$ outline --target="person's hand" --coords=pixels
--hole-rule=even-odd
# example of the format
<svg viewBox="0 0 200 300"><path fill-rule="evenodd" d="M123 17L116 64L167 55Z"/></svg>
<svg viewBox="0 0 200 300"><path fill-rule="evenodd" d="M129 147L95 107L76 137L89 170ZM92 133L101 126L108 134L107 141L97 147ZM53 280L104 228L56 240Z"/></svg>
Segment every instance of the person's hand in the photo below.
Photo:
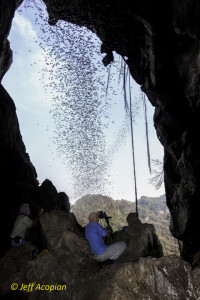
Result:
<svg viewBox="0 0 200 300"><path fill-rule="evenodd" d="M112 231L112 228L109 224L106 228L107 231Z"/></svg>

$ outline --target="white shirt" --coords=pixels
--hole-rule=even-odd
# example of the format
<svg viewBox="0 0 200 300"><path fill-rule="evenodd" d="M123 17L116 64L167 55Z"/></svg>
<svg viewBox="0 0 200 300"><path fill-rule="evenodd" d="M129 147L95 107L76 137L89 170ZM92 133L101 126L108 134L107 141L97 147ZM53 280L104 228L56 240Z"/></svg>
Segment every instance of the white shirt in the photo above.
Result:
<svg viewBox="0 0 200 300"><path fill-rule="evenodd" d="M11 234L11 238L15 238L17 236L21 236L19 237L25 238L25 235L26 231L31 223L34 222L27 216L23 215L19 215L16 220L14 224L13 230L12 230Z"/></svg>

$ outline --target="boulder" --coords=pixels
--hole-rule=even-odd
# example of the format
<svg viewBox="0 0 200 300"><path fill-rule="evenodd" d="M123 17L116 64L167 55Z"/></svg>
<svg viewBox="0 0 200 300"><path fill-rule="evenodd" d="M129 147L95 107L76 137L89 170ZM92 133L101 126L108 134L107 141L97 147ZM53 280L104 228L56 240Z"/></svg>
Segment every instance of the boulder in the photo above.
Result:
<svg viewBox="0 0 200 300"><path fill-rule="evenodd" d="M112 243L120 241L126 241L127 247L124 253L117 259L121 262L134 261L139 261L140 257L146 257L150 256L155 257L159 257L163 256L163 251L162 246L158 238L153 225L151 224L142 224L140 220L137 217L136 213L130 213L127 217L128 226L123 227L121 231L114 232Z"/></svg>
<svg viewBox="0 0 200 300"><path fill-rule="evenodd" d="M90 252L88 242L81 236L71 231L65 229L65 222L59 212L54 211L50 217L50 213L46 213L41 219L41 223L44 229L49 229L49 236L46 231L46 235L49 248L44 250L34 259L32 259L32 250L35 248L31 245L26 245L19 248L11 248L0 261L0 267L1 271L0 276L0 298L9 299L9 297L20 298L25 296L29 299L35 299L36 296L40 299L45 299L45 297L51 297L47 299L72 299L72 294L81 287L81 282L86 278L99 270L100 266L89 257ZM33 289L28 291L23 289L20 291L22 285L28 285L33 283ZM55 289L49 293L49 286L66 287L64 290ZM54 222L56 213L61 220L60 223L55 224ZM12 291L10 286L14 283L18 285L16 290ZM49 221L52 216L52 227L51 229ZM55 238L56 232L58 237L57 239Z"/></svg>
<svg viewBox="0 0 200 300"><path fill-rule="evenodd" d="M76 219L73 214L64 212L65 211L57 210L51 210L53 211L46 212L42 214L40 218L41 230L46 241L48 250L53 250L58 249L61 245L63 240L63 236L65 236L66 232L73 232L83 237L83 233L79 230L80 226L77 226L77 222Z"/></svg>
<svg viewBox="0 0 200 300"><path fill-rule="evenodd" d="M149 300L190 299L192 300L199 299L200 291L200 277L195 281L191 270L191 266L176 255L172 255L159 258L142 258L138 263L121 263L109 265L87 280L79 293L76 297L75 300L91 299L95 299L97 300L109 298L111 300L121 299L126 300Z"/></svg>
<svg viewBox="0 0 200 300"><path fill-rule="evenodd" d="M19 248L11 248L8 252L7 251L3 257L0 261L0 283L1 281L0 288L0 298L2 299L3 296L8 295L11 291L11 285L12 283L16 283L20 286L22 285L21 284L26 282L26 275L28 263L31 261L32 257L32 252L34 248L31 244L30 245L26 245Z"/></svg>
<svg viewBox="0 0 200 300"><path fill-rule="evenodd" d="M58 193L56 188L53 184L49 179L46 179L41 185L39 188L39 192L38 201L41 206L45 211L49 211L54 209L59 210L63 210L67 212L71 211L70 210L70 205L69 198L64 192L60 192Z"/></svg>

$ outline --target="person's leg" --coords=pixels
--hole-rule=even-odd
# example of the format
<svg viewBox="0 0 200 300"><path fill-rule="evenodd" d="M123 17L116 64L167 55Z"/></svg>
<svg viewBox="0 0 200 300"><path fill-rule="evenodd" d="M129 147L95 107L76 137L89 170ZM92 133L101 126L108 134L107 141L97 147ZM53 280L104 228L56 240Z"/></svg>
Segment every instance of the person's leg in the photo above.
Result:
<svg viewBox="0 0 200 300"><path fill-rule="evenodd" d="M109 259L111 260L115 260L125 251L126 247L126 243L124 242L116 242L116 243L109 245L106 250L104 254L96 256L95 255L96 259L95 260L103 262Z"/></svg>
<svg viewBox="0 0 200 300"><path fill-rule="evenodd" d="M119 256L125 251L126 247L126 243L122 241L123 242L117 242L110 245L108 247L105 254L108 260L109 259L114 260L118 259Z"/></svg>
<svg viewBox="0 0 200 300"><path fill-rule="evenodd" d="M19 247L18 243L16 243L14 239L11 239L11 246L14 247Z"/></svg>
<svg viewBox="0 0 200 300"><path fill-rule="evenodd" d="M20 247L26 244L27 243L25 239L20 237L19 238L15 239L17 238L11 239L11 246L19 248Z"/></svg>

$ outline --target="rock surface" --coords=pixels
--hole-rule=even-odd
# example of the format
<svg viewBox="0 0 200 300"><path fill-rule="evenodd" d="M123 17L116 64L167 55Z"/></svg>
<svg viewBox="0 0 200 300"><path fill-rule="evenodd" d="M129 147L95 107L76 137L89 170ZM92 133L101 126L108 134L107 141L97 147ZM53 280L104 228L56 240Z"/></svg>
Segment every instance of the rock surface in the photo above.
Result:
<svg viewBox="0 0 200 300"><path fill-rule="evenodd" d="M112 242L124 241L128 245L125 251L119 259L120 262L135 261L139 261L140 257L146 257L150 256L155 257L159 257L163 256L163 251L162 246L158 238L153 225L151 224L142 224L140 220L137 218L136 213L130 213L127 218L128 226L123 227L121 231L114 232L114 238Z"/></svg>
<svg viewBox="0 0 200 300"><path fill-rule="evenodd" d="M109 264L96 262L90 258L90 252L88 242L79 234L72 231L74 226L72 221L65 212L55 211L44 213L40 219L42 229L47 240L47 249L39 254L33 261L31 258L31 254L34 247L30 245L19 248L11 248L0 261L0 299L7 299L11 298L20 299L52 299L71 299L75 300L98 299L103 299L107 298L111 299L156 300L160 299L164 300L173 299L199 299L200 293L200 285L199 268L192 269L191 265L174 255L157 258L150 257L144 258L140 258L138 262L131 261L129 256L123 258L123 263L119 260ZM22 284L27 286L23 288Z"/></svg>
<svg viewBox="0 0 200 300"><path fill-rule="evenodd" d="M199 299L200 292L199 287L199 277L198 281L194 280L190 266L175 255L172 255L156 259L152 258L141 259L138 263L116 264L111 265L104 269L103 269L87 281L82 294L77 299L104 299L108 297L112 299L154 300L185 299Z"/></svg>
<svg viewBox="0 0 200 300"><path fill-rule="evenodd" d="M66 232L72 232L77 234L80 236L84 237L83 230L81 232L81 226L79 227L77 226L77 222L73 214L71 213L67 213L63 211L51 211L42 215L40 219L41 226L41 230L45 239L47 242L47 248L50 250L55 250L61 247L61 245L65 239L65 236ZM62 234L65 233L64 235Z"/></svg>

